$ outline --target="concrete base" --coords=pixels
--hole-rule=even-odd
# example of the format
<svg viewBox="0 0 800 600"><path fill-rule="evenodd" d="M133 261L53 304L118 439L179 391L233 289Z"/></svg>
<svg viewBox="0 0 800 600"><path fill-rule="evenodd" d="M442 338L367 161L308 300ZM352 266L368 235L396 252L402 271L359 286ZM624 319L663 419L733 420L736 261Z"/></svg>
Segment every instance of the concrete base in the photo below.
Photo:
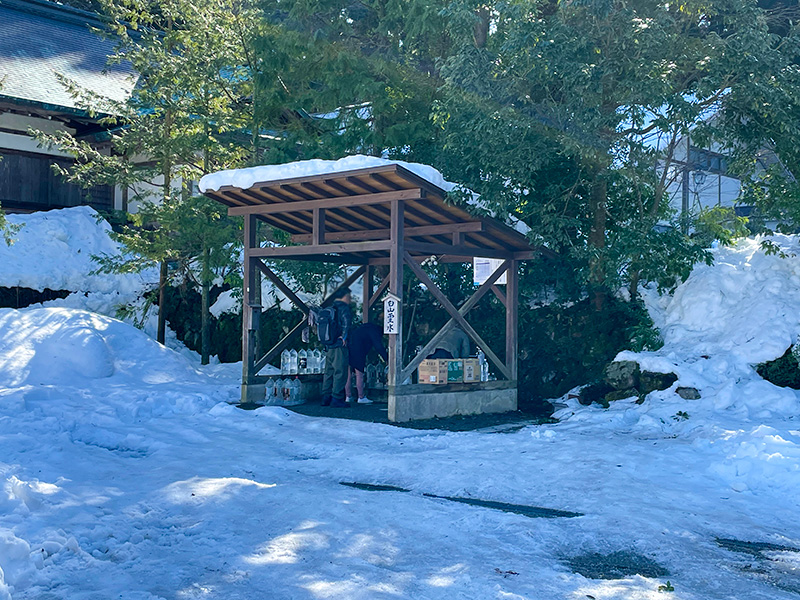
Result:
<svg viewBox="0 0 800 600"><path fill-rule="evenodd" d="M263 404L265 401L266 391L266 387L265 383L243 383L241 386L241 403L249 405L254 404Z"/></svg>
<svg viewBox="0 0 800 600"><path fill-rule="evenodd" d="M389 420L393 422L402 422L460 415L468 415L517 411L517 391L516 382L501 381L470 384L430 385L421 384L401 386L389 389L388 397L389 401L388 414Z"/></svg>

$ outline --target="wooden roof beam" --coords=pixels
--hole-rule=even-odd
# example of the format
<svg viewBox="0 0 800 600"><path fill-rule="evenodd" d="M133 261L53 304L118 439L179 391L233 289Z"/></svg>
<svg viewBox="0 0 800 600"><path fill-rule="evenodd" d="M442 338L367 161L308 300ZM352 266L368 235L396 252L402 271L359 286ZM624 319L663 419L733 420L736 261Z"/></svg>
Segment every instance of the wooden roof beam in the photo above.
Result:
<svg viewBox="0 0 800 600"><path fill-rule="evenodd" d="M514 258L514 252L500 250L462 245L458 246L443 244L433 244L429 243L409 241L405 243L405 248L408 252L429 255L445 255L469 257L479 257L503 259L509 259Z"/></svg>
<svg viewBox="0 0 800 600"><path fill-rule="evenodd" d="M420 200L422 196L420 189L410 189L390 192L362 194L356 196L324 198L311 200L293 201L280 203L235 207L230 207L227 213L231 216L240 216L252 214L266 214L289 213L301 211L308 211L318 208L330 209L344 207L386 203L395 200Z"/></svg>
<svg viewBox="0 0 800 600"><path fill-rule="evenodd" d="M274 258L295 259L301 256L336 254L347 253L351 254L364 252L387 251L391 248L391 240L381 240L377 241L369 241L345 243L332 243L317 245L287 246L276 246L250 249L250 256L265 258Z"/></svg>
<svg viewBox="0 0 800 600"><path fill-rule="evenodd" d="M483 230L483 224L479 222L469 222L467 223L456 223L440 225L434 225L404 228L406 239L416 237L450 234L458 232L478 232ZM377 229L356 231L326 232L326 238L329 242L340 241L353 241L377 239L389 239L390 229ZM311 234L299 234L291 236L294 243L309 243L312 239Z"/></svg>

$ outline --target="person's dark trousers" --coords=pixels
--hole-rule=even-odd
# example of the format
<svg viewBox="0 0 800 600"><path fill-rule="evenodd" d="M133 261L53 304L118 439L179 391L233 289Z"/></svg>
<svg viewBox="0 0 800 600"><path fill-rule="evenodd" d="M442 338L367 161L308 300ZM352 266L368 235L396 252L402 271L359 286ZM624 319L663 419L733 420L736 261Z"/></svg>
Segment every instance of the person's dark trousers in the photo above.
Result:
<svg viewBox="0 0 800 600"><path fill-rule="evenodd" d="M327 350L326 357L326 363L323 381L322 390L323 406L329 403L334 406L347 406L345 399L345 390L349 367L348 349L344 347L335 347Z"/></svg>

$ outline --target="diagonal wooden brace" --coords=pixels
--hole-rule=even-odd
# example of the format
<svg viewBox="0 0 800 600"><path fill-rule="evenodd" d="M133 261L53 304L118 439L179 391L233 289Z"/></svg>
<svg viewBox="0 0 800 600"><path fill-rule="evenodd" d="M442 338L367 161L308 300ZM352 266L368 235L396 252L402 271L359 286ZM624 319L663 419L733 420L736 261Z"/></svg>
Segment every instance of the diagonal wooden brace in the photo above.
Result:
<svg viewBox="0 0 800 600"><path fill-rule="evenodd" d="M291 342L302 330L307 324L307 318L303 318L294 328L260 359L255 363L254 370L256 374L268 364L286 348Z"/></svg>
<svg viewBox="0 0 800 600"><path fill-rule="evenodd" d="M487 357L509 381L512 377L511 371L497 355L493 352L489 346L466 320L463 315L469 310L461 312L467 304L460 310L456 308L411 256L406 252L404 256L406 262L418 278L451 316L451 320L446 325L423 350L402 372L403 379L409 376L422 360L421 356L427 356L427 347L432 345L434 341L438 342L457 323L468 334L479 347L483 349ZM494 273L499 277L502 272L508 265L508 261L504 261L503 265ZM470 309L476 304L472 302Z"/></svg>
<svg viewBox="0 0 800 600"><path fill-rule="evenodd" d="M279 279L275 273L259 260L257 265L260 270L305 313L306 317L301 321L285 336L263 356L255 362L254 373L257 373L273 360L277 356L289 345L296 336L300 334L307 323L308 306L304 303ZM352 274L348 277L320 304L324 307L332 303L334 295L342 288L348 287L364 274L365 267L361 266ZM273 275L277 280L272 279ZM276 280L281 283L279 286ZM286 287L285 291L281 286Z"/></svg>
<svg viewBox="0 0 800 600"><path fill-rule="evenodd" d="M308 307L283 281L260 259L254 259L256 262L256 267L294 304L307 315L309 311Z"/></svg>
<svg viewBox="0 0 800 600"><path fill-rule="evenodd" d="M371 296L369 300L369 308L372 308L376 302L385 291L390 283L390 279L388 274L382 281L375 292Z"/></svg>

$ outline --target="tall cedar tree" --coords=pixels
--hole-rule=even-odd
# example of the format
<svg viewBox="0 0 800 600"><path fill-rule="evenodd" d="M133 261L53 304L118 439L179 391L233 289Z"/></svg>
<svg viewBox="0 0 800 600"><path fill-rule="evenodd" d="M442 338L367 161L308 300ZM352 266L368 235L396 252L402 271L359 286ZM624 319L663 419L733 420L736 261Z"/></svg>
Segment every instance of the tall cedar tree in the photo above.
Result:
<svg viewBox="0 0 800 600"><path fill-rule="evenodd" d="M781 135L786 119L797 124L800 112L788 115L785 107L760 103L770 94L797 95L799 87L794 72L796 25L782 38L769 32L769 13L751 0L692 0L676 5L637 0L580 0L554 3L525 0L491 3L459 0L447 9L449 32L458 49L443 64L442 73L447 82L435 114L445 133L445 167L479 192L498 210L516 213L533 227L535 240L563 254L574 294L592 293L599 308L625 275L635 292L639 279L665 282L688 273L696 259L709 259L702 249L673 229L655 228L656 223L670 219L665 195L675 169L670 169L677 139L688 134L733 147L746 106L757 106L775 120L762 119L763 128L750 134L750 149Z"/></svg>
<svg viewBox="0 0 800 600"><path fill-rule="evenodd" d="M69 135L39 136L42 141L59 146L77 159L74 167L61 171L68 180L88 187L100 183L124 186L140 207L125 230L117 236L130 252L123 261L104 260L102 267L113 270L134 270L160 263L159 306L164 307L169 264L200 263L197 272L203 298L201 358L208 363L208 296L215 265L226 255L235 239L231 227L223 223L224 211L203 199L191 196L191 183L207 172L247 162L253 153L252 136L242 132L253 130L252 83L254 67L247 50L254 24L259 22L253 10L235 0L210 0L199 2L168 0L149 3L125 0L106 0L102 6L110 19L107 32L118 42L110 61L130 63L138 77L134 93L127 102L115 102L86 92L65 79L64 83L87 109L100 116L103 123L112 128L111 153L107 153ZM165 342L165 311L159 310L158 341ZM194 235L184 234L188 227Z"/></svg>

